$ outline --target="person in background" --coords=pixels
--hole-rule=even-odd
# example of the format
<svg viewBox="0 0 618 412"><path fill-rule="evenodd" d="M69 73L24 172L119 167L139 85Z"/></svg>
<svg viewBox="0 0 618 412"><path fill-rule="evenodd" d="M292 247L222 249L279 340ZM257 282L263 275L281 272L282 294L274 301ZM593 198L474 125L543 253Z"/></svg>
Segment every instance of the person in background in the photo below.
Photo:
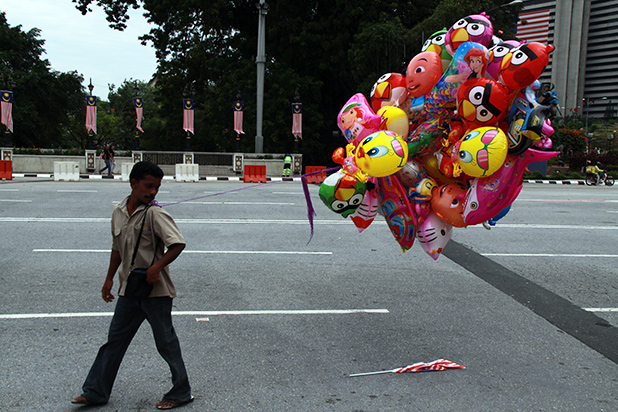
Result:
<svg viewBox="0 0 618 412"><path fill-rule="evenodd" d="M292 156L289 154L287 152L284 156L283 175L283 177L289 177L291 172Z"/></svg>
<svg viewBox="0 0 618 412"><path fill-rule="evenodd" d="M114 149L113 151L114 146L112 145L109 146L110 165L109 174L107 175L112 175L115 167L116 165L115 156Z"/></svg>
<svg viewBox="0 0 618 412"><path fill-rule="evenodd" d="M110 173L110 169L111 165L110 160L110 151L109 153L110 147L107 143L102 153L102 158L104 161L106 166L101 169L100 169L99 173L101 173L102 174L104 170L108 170L108 174Z"/></svg>

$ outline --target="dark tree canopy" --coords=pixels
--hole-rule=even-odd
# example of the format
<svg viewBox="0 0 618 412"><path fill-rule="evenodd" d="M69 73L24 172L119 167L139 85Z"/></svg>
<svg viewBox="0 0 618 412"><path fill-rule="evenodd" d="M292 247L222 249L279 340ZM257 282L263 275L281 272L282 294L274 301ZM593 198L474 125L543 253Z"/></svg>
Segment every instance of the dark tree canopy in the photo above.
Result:
<svg viewBox="0 0 618 412"><path fill-rule="evenodd" d="M303 140L301 150L312 162L327 162L333 149L345 142L332 134L337 130L336 116L344 103L356 92L368 94L375 80L386 72L404 72L409 60L419 52L424 38L461 17L491 9L496 31L504 30L503 37L510 38L505 27L515 27L516 15L514 7L499 7L508 1L472 0L446 0L353 2L338 0L277 1L269 0L266 21L266 67L263 134L265 152L284 153L293 146L291 104L297 89L303 106ZM111 27L122 30L129 23L128 11L142 7L153 29L140 38L155 47L158 64L155 93L158 128L144 135L144 145L154 149L182 149L184 144L180 111L183 95L193 97L196 104L194 150L231 151L235 145L232 104L239 93L246 106L242 150L253 151L256 119L256 65L258 18L257 0L76 0L72 0L83 14L97 6L103 8Z"/></svg>

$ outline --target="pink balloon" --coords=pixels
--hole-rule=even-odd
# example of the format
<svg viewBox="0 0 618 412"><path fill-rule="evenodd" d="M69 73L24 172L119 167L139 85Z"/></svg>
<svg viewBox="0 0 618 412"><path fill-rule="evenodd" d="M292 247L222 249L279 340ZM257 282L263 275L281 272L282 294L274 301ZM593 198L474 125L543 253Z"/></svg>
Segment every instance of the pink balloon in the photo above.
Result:
<svg viewBox="0 0 618 412"><path fill-rule="evenodd" d="M374 113L363 94L357 93L348 100L339 113L337 119L337 123L344 135L347 141L356 145L363 139L371 134L380 130L380 126L382 121L382 117Z"/></svg>

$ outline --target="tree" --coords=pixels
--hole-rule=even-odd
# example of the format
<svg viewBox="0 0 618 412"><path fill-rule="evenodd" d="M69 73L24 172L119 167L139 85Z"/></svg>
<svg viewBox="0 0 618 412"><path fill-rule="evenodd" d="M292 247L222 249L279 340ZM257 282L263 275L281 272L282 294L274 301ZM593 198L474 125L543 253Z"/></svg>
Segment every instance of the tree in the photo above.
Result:
<svg viewBox="0 0 618 412"><path fill-rule="evenodd" d="M291 105L296 88L303 104L303 136L302 149L308 164L323 164L328 162L334 148L345 144L345 140L334 136L332 131L337 131L336 116L343 105L354 93L368 94L373 84L383 73L404 72L408 61L420 51L423 38L443 27L452 25L457 18L496 7L496 2L487 0L449 0L352 2L339 0L309 0L301 2L280 0L269 2L266 29L266 70L263 131L265 152L283 153L291 150L293 143L291 132ZM256 53L257 47L258 17L255 0L213 0L206 3L198 0L73 0L79 10L86 14L94 4L103 8L112 27L120 29L129 24L127 12L130 8L144 7L146 19L155 26L140 39L153 44L158 61L156 94L159 102L162 126L159 142L167 142L170 148L182 149L184 136L176 126L183 90L195 90L196 135L192 146L197 150L233 150L235 137L232 128L232 104L239 90L245 102L245 129L247 136L242 139L242 151L252 151L255 132ZM512 9L499 7L507 1L501 1L495 12L497 29L515 26L516 17Z"/></svg>
<svg viewBox="0 0 618 412"><path fill-rule="evenodd" d="M84 101L85 93L81 85L83 78L75 72L62 73L52 70L48 61L41 57L44 52L44 40L40 39L40 30L35 28L23 33L21 26L9 27L5 13L0 12L0 71L4 87L14 92L13 109L14 134L13 139L14 145L28 147L34 146L43 147L84 146L86 137L85 132L77 133L77 126L78 113L81 113L81 128L84 128L83 123L85 106Z"/></svg>

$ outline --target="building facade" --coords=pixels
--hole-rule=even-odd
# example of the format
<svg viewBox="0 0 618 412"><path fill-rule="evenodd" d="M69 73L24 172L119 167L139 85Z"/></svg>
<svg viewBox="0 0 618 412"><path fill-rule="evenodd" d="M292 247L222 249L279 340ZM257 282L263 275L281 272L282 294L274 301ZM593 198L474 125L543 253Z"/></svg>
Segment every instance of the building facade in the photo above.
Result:
<svg viewBox="0 0 618 412"><path fill-rule="evenodd" d="M618 0L525 0L516 32L519 40L537 41L554 45L556 49L552 54L549 65L539 80L543 82L552 83L560 101L559 105L561 113L565 116L579 114L596 118L618 118Z"/></svg>

